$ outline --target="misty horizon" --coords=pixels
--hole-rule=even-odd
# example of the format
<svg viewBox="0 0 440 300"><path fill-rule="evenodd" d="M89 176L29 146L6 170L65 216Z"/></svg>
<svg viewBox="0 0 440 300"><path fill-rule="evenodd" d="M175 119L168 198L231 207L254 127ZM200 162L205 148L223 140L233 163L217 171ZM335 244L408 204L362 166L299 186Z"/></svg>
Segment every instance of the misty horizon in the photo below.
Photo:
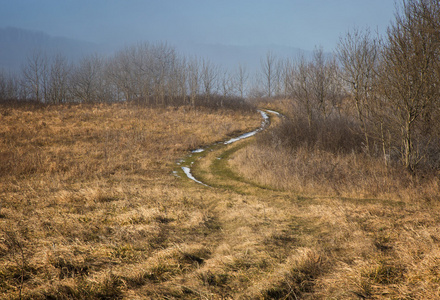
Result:
<svg viewBox="0 0 440 300"><path fill-rule="evenodd" d="M53 44L47 48L52 49L54 40L66 42L72 46L58 46L69 55L76 58L84 53L96 52L109 54L135 44L144 42L151 43L165 42L189 57L193 55L206 57L220 64L230 65L240 63L252 65L258 64L257 56L270 50L282 56L301 51L309 52L320 46L327 52L334 51L340 37L355 27L362 28L368 27L383 35L393 16L395 6L392 0L351 1L339 0L330 2L321 0L307 1L296 0L292 1L282 0L276 2L260 0L256 1L245 0L239 1L170 1L130 1L104 0L88 1L24 0L16 1L0 0L0 28L16 28L25 31L49 35L45 39ZM5 56L6 49L13 52L14 56L24 58L24 52L32 50L28 43L14 45L3 42L0 51L0 61L12 60ZM2 63L0 67L9 67Z"/></svg>
<svg viewBox="0 0 440 300"><path fill-rule="evenodd" d="M187 42L178 44L165 41L158 41L154 42L144 41L140 41L122 46L111 46L59 36L52 36L43 31L33 30L27 30L10 26L5 28L0 28L0 44L4 45L0 57L0 70L16 72L19 72L26 60L33 52L38 51L46 54L50 56L61 54L72 62L76 62L88 55L95 54L106 56L110 56L129 47L144 43L154 44L163 43L175 48L178 53L188 57L198 57L208 59L214 63L222 66L226 68L233 68L240 64L245 66L253 72L259 67L260 59L269 51L280 57L294 57L300 55L309 55L313 52L298 48L276 45L266 45L238 46L218 44L207 44Z"/></svg>

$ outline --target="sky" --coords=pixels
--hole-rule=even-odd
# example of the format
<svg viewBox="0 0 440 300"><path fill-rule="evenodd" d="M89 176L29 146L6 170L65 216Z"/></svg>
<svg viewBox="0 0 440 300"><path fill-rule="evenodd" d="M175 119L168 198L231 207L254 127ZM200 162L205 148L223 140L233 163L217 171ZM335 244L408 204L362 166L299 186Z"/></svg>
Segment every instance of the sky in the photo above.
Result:
<svg viewBox="0 0 440 300"><path fill-rule="evenodd" d="M0 27L14 27L42 31L53 36L60 36L102 44L121 46L129 45L139 42L152 42L161 41L176 45L180 43L213 44L237 46L275 45L300 48L306 50L312 50L317 46L321 46L327 51L334 50L340 37L353 27L363 28L368 27L383 34L394 17L395 0L0 0Z"/></svg>

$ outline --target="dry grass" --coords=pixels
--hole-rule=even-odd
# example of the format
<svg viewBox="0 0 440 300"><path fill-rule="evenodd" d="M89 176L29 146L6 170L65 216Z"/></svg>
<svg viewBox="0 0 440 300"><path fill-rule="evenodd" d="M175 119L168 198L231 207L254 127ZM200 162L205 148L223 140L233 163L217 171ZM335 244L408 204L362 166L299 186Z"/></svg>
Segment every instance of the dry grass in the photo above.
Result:
<svg viewBox="0 0 440 300"><path fill-rule="evenodd" d="M64 176L66 180L70 178L104 176L126 171L144 173L151 169L168 169L166 163L187 151L223 138L233 132L240 132L250 127L244 123L251 118L242 117L242 122L234 123L234 117L240 114L210 112L206 110L191 110L187 108L171 109L155 109L131 107L121 104L96 106L65 106L34 109L20 109L16 110L4 108L1 114L1 153L0 176L26 176L34 174L52 174ZM151 164L156 164L155 168L151 168Z"/></svg>
<svg viewBox="0 0 440 300"><path fill-rule="evenodd" d="M194 163L195 174L204 174L217 188L205 187L171 174L176 162L190 150L223 139L232 133L246 131L261 124L259 113L247 114L225 111L143 108L115 104L84 106L59 106L36 109L1 107L0 186L0 298L11 299L363 299L435 299L440 297L440 244L438 188L434 180L406 183L399 177L368 161L346 155L339 156L302 152L299 158L289 152L254 146L251 140L242 143L247 147L233 146L214 150ZM363 183L353 183L343 178L328 183L329 173L314 170L325 163L337 164L332 174L346 173L363 179ZM216 161L223 152L224 161L235 166L232 172ZM241 181L240 176L259 183L254 185ZM262 185L283 190L260 189ZM313 166L314 173L307 173L307 167Z"/></svg>
<svg viewBox="0 0 440 300"><path fill-rule="evenodd" d="M269 186L276 189L292 191L310 196L337 196L357 198L370 198L408 200L420 199L439 200L440 184L439 176L432 171L417 174L415 177L396 161L391 160L385 165L379 142L370 137L370 150L371 156L367 155L361 131L354 121L340 117L329 118L325 121L318 118L314 119L311 126L292 101L286 100L281 100L263 104L277 111L283 112L286 117L276 121L274 126L270 129L257 136L257 143L243 149L232 157L231 164L240 176L251 179L256 183Z"/></svg>
<svg viewBox="0 0 440 300"><path fill-rule="evenodd" d="M157 252L183 242L187 242L210 230L206 225L210 217L201 195L188 193L175 185L179 180L171 172L177 159L185 155L189 150L227 138L230 134L250 130L261 124L258 113L245 114L229 111L193 110L186 108L151 109L123 104L107 105L89 105L34 107L27 106L15 107L4 106L0 108L0 215L0 261L0 298L70 298L103 298L107 292L111 297L121 295L127 283L114 275L114 269L120 266L136 266L144 263Z"/></svg>
<svg viewBox="0 0 440 300"><path fill-rule="evenodd" d="M366 198L393 199L409 201L416 199L429 199L435 201L439 200L440 184L438 177L422 178L412 177L405 169L397 166L393 167L386 167L382 160L371 158L361 154L335 154L323 151L312 151L303 148L292 150L281 147L277 148L262 144L254 144L240 151L232 158L231 163L233 169L237 169L240 176L251 179L259 184L281 190L288 190L310 196L336 196L356 198Z"/></svg>
<svg viewBox="0 0 440 300"><path fill-rule="evenodd" d="M412 176L397 166L385 167L383 161L368 157L360 153L331 153L314 148L298 147L292 149L277 143L267 143L268 138L275 133L270 130L260 137L259 142L237 151L229 162L229 167L245 180L267 188L296 194L297 200L295 204L305 208L301 216L312 220L316 227L308 233L311 240L315 239L313 247L309 246L314 254L318 253L327 261L315 281L311 298L335 299L439 299L440 279L438 270L439 248L440 244L438 224L440 220L439 205L440 184L437 176L422 177ZM294 283L286 283L286 271L282 270L281 288L290 291L290 295L295 293Z"/></svg>

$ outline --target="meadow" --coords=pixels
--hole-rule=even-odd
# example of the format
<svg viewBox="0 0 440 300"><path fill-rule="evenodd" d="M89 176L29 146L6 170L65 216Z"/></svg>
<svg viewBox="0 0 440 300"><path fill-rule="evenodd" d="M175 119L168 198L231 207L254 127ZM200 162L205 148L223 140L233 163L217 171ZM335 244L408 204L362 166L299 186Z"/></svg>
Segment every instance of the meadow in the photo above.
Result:
<svg viewBox="0 0 440 300"><path fill-rule="evenodd" d="M262 116L256 111L183 107L153 108L127 103L102 104L68 104L62 105L0 104L0 298L9 299L432 299L439 298L440 279L439 185L435 177L421 178L412 176L397 166L385 168L383 162L351 153L336 155L321 150L293 149L276 142L283 131L284 121L272 113L269 128L253 137L230 145L220 146L195 156L191 172L210 187L204 186L186 178L177 163L195 149L259 128ZM272 103L272 110L286 110L282 104Z"/></svg>
<svg viewBox="0 0 440 300"><path fill-rule="evenodd" d="M169 274L160 270L161 257L172 251L184 261L171 272L181 273L197 264L197 255L186 257L184 253L207 252L201 244L191 242L204 237L205 223L210 224L209 213L201 192L193 193L182 188L180 179L171 173L176 161L192 149L227 138L229 134L242 132L258 127L261 118L256 114L188 108L148 108L125 104L70 105L47 106L32 104L5 105L1 106L0 172L1 228L0 297L13 299L80 298L117 298L122 295L138 294L137 289L146 285L158 286Z"/></svg>

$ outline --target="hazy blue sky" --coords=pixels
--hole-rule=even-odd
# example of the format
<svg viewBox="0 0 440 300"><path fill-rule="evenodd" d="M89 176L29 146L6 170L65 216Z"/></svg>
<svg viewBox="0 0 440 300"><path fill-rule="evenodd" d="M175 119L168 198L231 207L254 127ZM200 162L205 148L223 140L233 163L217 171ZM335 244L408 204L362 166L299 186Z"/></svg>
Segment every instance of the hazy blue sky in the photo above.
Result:
<svg viewBox="0 0 440 300"><path fill-rule="evenodd" d="M173 44L185 42L232 45L265 45L272 44L295 47L311 50L317 45L322 45L327 52L333 50L340 36L354 26L362 27L368 26L383 33L393 17L395 0L178 0L0 0L0 28L9 26L43 31L51 35L80 39L100 43L114 42L118 45L125 45L140 41L167 41Z"/></svg>

